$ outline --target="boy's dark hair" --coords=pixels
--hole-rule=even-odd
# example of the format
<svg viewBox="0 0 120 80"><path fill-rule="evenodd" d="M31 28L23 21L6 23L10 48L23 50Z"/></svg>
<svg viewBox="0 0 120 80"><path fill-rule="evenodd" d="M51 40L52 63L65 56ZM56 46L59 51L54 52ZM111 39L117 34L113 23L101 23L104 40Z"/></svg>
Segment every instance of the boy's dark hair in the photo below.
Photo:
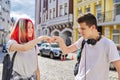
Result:
<svg viewBox="0 0 120 80"><path fill-rule="evenodd" d="M81 23L85 22L87 26L88 24L89 28L90 26L95 25L97 30L97 22L96 18L93 14L89 13L87 14L86 14L78 18L77 22L80 23Z"/></svg>

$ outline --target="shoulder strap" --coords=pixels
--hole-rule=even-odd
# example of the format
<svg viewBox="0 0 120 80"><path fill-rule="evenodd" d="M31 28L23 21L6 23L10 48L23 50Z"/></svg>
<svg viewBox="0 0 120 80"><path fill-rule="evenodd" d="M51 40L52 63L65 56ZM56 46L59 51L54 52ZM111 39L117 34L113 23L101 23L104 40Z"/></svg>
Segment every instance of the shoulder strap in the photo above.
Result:
<svg viewBox="0 0 120 80"><path fill-rule="evenodd" d="M78 54L80 55L77 60L78 60L78 64L79 63L81 59L81 55L83 54L81 54L84 47L85 41L84 39L82 42L82 47L81 45L80 52Z"/></svg>
<svg viewBox="0 0 120 80"><path fill-rule="evenodd" d="M12 66L11 66L12 68L14 64L14 60L17 53L17 51L15 51L14 55L13 53L12 62Z"/></svg>

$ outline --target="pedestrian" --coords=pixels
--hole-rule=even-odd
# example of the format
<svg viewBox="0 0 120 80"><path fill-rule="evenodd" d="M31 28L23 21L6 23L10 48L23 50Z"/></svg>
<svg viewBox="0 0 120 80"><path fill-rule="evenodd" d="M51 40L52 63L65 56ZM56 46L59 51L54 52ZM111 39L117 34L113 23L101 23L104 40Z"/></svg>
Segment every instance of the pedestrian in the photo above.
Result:
<svg viewBox="0 0 120 80"><path fill-rule="evenodd" d="M75 80L109 80L109 68L110 62L112 62L116 68L118 72L118 74L119 80L120 80L120 57L118 53L117 48L114 42L111 40L102 35L98 32L97 25L97 21L94 15L90 13L84 15L80 17L79 17L77 21L79 26L78 25L78 29L82 37L79 38L76 42L69 46L66 46L62 38L58 36L54 36L52 39L53 42L58 42L60 46L61 50L62 48L63 53L69 53L77 50L81 48L83 40L85 44L83 48L82 49L81 58L79 66L78 73L75 77Z"/></svg>
<svg viewBox="0 0 120 80"><path fill-rule="evenodd" d="M14 63L13 68L12 74L10 80L40 80L40 75L38 63L37 52L38 54L38 48L36 44L41 41L44 40L48 41L49 39L49 37L45 36L41 36L37 38L35 38L34 26L32 21L29 19L24 18L20 18L17 22L15 26L10 35L10 40L8 42L8 54L9 52L11 59L13 55L13 52L14 54L16 50L17 52L17 54L16 54Z"/></svg>

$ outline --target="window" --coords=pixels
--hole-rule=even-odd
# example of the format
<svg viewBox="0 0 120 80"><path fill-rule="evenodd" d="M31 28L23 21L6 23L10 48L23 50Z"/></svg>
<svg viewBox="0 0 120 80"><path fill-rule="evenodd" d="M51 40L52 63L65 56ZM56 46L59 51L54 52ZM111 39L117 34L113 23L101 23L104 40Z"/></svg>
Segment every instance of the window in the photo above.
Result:
<svg viewBox="0 0 120 80"><path fill-rule="evenodd" d="M83 1L81 0L77 1L80 3Z"/></svg>
<svg viewBox="0 0 120 80"><path fill-rule="evenodd" d="M2 21L4 22L5 20L3 17Z"/></svg>
<svg viewBox="0 0 120 80"><path fill-rule="evenodd" d="M45 36L47 34L47 30L45 30Z"/></svg>
<svg viewBox="0 0 120 80"><path fill-rule="evenodd" d="M53 18L55 18L55 8L53 8Z"/></svg>
<svg viewBox="0 0 120 80"><path fill-rule="evenodd" d="M49 19L53 18L51 17L52 15L52 10L50 9Z"/></svg>
<svg viewBox="0 0 120 80"><path fill-rule="evenodd" d="M79 12L78 16L82 16L83 14L82 15L82 10L81 9L77 12Z"/></svg>
<svg viewBox="0 0 120 80"><path fill-rule="evenodd" d="M96 16L99 22L100 19L101 20L102 17L101 12L101 5L100 4L96 6Z"/></svg>
<svg viewBox="0 0 120 80"><path fill-rule="evenodd" d="M65 3L64 8L64 13L66 16L68 12L67 7L67 3Z"/></svg>
<svg viewBox="0 0 120 80"><path fill-rule="evenodd" d="M63 5L60 5L59 16L62 16L62 8L63 10L62 6Z"/></svg>
<svg viewBox="0 0 120 80"><path fill-rule="evenodd" d="M45 23L45 14L43 20Z"/></svg>
<svg viewBox="0 0 120 80"><path fill-rule="evenodd" d="M89 7L87 8L86 9L86 13L90 13L90 7Z"/></svg>
<svg viewBox="0 0 120 80"><path fill-rule="evenodd" d="M120 4L116 4L115 7L116 13L115 11L116 15L120 15Z"/></svg>
<svg viewBox="0 0 120 80"><path fill-rule="evenodd" d="M113 30L113 35L112 33L113 37L113 41L116 42L114 43L118 45L120 42L120 30Z"/></svg>
<svg viewBox="0 0 120 80"><path fill-rule="evenodd" d="M10 23L9 19L7 22Z"/></svg>
<svg viewBox="0 0 120 80"><path fill-rule="evenodd" d="M51 4L51 0L49 1Z"/></svg>
<svg viewBox="0 0 120 80"><path fill-rule="evenodd" d="M120 2L120 0L113 0L115 2L113 3L117 3Z"/></svg>
<svg viewBox="0 0 120 80"><path fill-rule="evenodd" d="M0 12L2 12L2 6L0 4Z"/></svg>
<svg viewBox="0 0 120 80"><path fill-rule="evenodd" d="M8 0L8 4L10 4L10 1Z"/></svg>
<svg viewBox="0 0 120 80"><path fill-rule="evenodd" d="M2 11L0 11L0 15L2 15Z"/></svg>

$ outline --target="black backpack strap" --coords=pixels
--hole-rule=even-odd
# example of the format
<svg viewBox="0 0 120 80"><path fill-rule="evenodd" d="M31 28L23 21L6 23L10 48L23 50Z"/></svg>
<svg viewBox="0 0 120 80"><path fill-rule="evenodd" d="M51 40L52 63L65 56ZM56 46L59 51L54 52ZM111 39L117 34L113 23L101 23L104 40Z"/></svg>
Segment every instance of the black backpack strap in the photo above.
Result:
<svg viewBox="0 0 120 80"><path fill-rule="evenodd" d="M6 79L4 80L10 80L10 78L12 74L14 62L15 57L17 53L17 51L15 51L15 53L13 55L10 68L8 72L7 70L8 74L7 72L7 78L6 76L5 74Z"/></svg>
<svg viewBox="0 0 120 80"><path fill-rule="evenodd" d="M12 62L12 66L11 66L13 69L14 61L15 57L17 53L17 51L15 51L14 55L13 53Z"/></svg>
<svg viewBox="0 0 120 80"><path fill-rule="evenodd" d="M82 46L81 46L79 54L78 52L79 56L78 59L77 57L78 63L79 63L81 59L81 55L83 54L81 54L85 44L85 40L82 41Z"/></svg>

